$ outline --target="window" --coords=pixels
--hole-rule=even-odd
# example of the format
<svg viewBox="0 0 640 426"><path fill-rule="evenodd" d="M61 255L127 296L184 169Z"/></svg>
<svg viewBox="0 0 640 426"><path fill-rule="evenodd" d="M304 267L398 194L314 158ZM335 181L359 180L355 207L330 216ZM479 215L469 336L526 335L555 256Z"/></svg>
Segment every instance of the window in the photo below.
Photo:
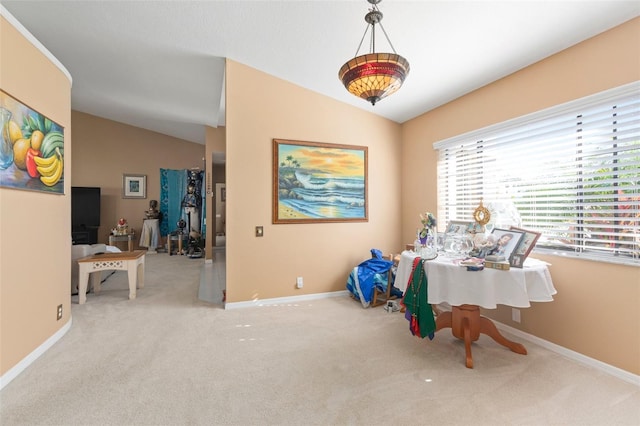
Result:
<svg viewBox="0 0 640 426"><path fill-rule="evenodd" d="M500 124L436 143L434 147L439 151L438 168L438 216L446 220L468 220L482 199L485 205L493 201L505 201L516 208L523 227L543 233L535 248L546 248L565 254L607 261L639 264L640 254L640 81L631 84Z"/></svg>

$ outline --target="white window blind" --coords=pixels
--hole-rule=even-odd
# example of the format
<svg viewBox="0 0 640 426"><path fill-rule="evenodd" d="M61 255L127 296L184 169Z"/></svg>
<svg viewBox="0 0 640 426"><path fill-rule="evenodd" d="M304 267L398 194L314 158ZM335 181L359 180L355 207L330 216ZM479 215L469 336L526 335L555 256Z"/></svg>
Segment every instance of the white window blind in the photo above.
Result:
<svg viewBox="0 0 640 426"><path fill-rule="evenodd" d="M635 263L640 257L640 81L629 85L437 143L433 146L439 151L438 168L438 217L447 220L469 220L480 201L507 200L515 206L520 216L522 227L543 233L535 247L544 247L567 253L605 260L624 259Z"/></svg>

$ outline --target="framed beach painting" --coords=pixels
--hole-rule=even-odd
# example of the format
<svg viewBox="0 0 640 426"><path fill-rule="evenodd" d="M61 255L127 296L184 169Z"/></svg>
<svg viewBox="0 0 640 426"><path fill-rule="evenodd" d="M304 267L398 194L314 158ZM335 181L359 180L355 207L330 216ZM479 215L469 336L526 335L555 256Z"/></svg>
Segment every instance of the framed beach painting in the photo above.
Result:
<svg viewBox="0 0 640 426"><path fill-rule="evenodd" d="M299 223L347 222L353 221L363 222L368 220L367 179L367 147L323 143L273 139L273 183L272 208L274 224Z"/></svg>
<svg viewBox="0 0 640 426"><path fill-rule="evenodd" d="M0 129L1 133L0 144L0 187L43 192L55 194L64 194L64 128L39 112L32 109L4 91L0 91L0 116L1 120Z"/></svg>

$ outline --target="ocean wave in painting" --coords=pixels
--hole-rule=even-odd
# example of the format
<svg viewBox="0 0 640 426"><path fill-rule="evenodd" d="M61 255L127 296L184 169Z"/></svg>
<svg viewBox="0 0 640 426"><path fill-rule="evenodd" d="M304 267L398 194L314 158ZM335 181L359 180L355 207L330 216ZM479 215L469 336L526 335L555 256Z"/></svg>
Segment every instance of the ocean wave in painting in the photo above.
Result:
<svg viewBox="0 0 640 426"><path fill-rule="evenodd" d="M309 217L316 218L365 218L365 186L363 177L336 177L325 175L315 175L296 172L296 178L303 186L292 190L298 198L280 199L281 203Z"/></svg>

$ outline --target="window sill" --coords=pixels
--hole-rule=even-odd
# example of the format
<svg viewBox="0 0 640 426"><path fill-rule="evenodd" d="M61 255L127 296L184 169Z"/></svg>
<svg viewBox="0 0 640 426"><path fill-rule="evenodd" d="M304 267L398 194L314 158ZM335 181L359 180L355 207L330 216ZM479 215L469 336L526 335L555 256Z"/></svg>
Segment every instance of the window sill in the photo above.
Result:
<svg viewBox="0 0 640 426"><path fill-rule="evenodd" d="M640 267L640 259L635 259L624 257L617 258L605 256L601 256L591 253L583 253L567 252L555 249L535 248L532 253L536 253L561 257L593 261L614 264L630 266Z"/></svg>

